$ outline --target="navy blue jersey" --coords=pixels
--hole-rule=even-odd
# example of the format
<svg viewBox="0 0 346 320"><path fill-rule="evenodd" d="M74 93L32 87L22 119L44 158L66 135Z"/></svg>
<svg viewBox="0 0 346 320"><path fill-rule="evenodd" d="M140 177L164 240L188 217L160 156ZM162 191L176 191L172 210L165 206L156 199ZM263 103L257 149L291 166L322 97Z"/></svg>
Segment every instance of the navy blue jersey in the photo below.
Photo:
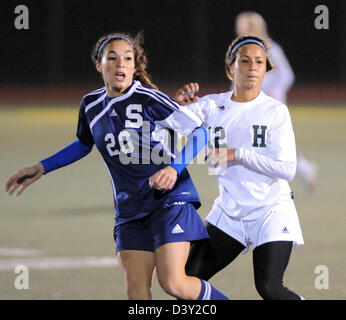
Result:
<svg viewBox="0 0 346 320"><path fill-rule="evenodd" d="M192 202L197 209L200 205L199 196L187 170L183 170L179 176L175 185L172 190L160 196L149 185L149 178L156 172L170 163L176 152L175 146L177 138L174 132L178 132L183 135L188 135L197 127L201 126L201 120L186 108L180 106L160 91L144 86L138 81L134 81L126 93L121 96L112 98L107 95L106 87L99 89L83 97L80 108L77 135L81 142L89 146L96 145L104 160L110 177L114 195L114 201L116 214L115 219L117 225L142 217L151 213L153 209L170 202L181 201Z"/></svg>

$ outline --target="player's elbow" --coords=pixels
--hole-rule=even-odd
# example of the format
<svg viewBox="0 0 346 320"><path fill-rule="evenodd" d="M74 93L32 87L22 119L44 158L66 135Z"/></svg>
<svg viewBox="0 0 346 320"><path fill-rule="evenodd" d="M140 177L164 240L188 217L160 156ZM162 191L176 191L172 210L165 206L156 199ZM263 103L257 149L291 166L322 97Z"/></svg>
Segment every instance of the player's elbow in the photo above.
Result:
<svg viewBox="0 0 346 320"><path fill-rule="evenodd" d="M285 162L285 169L283 171L283 179L288 181L288 182L292 181L295 176L296 172L296 163L294 162Z"/></svg>
<svg viewBox="0 0 346 320"><path fill-rule="evenodd" d="M285 180L288 180L286 181L291 182L294 178L296 173L295 169L294 172L291 173L287 175L287 176Z"/></svg>

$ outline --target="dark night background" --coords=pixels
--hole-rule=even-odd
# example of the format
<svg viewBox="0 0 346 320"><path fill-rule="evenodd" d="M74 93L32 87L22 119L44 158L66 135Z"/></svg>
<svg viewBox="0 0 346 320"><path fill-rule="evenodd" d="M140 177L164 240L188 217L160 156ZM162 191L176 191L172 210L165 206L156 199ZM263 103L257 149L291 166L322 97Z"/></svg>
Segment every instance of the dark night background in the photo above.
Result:
<svg viewBox="0 0 346 320"><path fill-rule="evenodd" d="M229 91L231 85L224 72L225 52L233 39L235 18L241 11L256 11L266 19L271 37L282 46L295 73L295 82L288 94L288 102L299 158L303 154L314 168L307 184L300 174L290 183L306 243L302 248L293 249L284 284L308 300L318 300L314 307L319 313L325 308L331 317L331 310L320 305L321 300L346 299L345 247L346 179L346 0L118 0L0 0L0 179L2 191L0 195L0 300L62 300L125 299L121 268L103 265L104 261L114 261L114 244L113 240L114 210L111 184L101 156L95 147L89 157L50 174L25 191L19 199L14 195L10 198L5 191L5 183L18 169L30 166L55 153L75 140L80 102L84 95L104 85L90 58L91 51L100 36L115 31L135 33L143 30L145 38L144 47L149 59L148 69L153 81L161 90L170 95L188 81L198 81L201 85L200 95ZM236 300L258 300L253 273L253 255L249 252L210 280L214 286ZM188 167L203 203L199 213L204 219L218 193L217 180L205 166L195 164ZM15 266L19 263L30 267L30 290L18 290ZM17 16L14 12L17 5L26 5L29 11L29 30L16 30L14 23ZM320 4L329 8L329 30L315 29L315 9ZM129 318L127 309L130 304L114 304L112 300L109 305L117 319ZM153 282L153 300L174 299L163 292L155 276ZM100 260L99 268L86 262L89 257ZM287 314L288 306L276 315ZM240 303L242 308L250 309L251 305ZM254 309L258 315L258 303Z"/></svg>
<svg viewBox="0 0 346 320"><path fill-rule="evenodd" d="M346 0L316 1L312 0L256 1L225 0L211 1L206 0L184 1L133 0L119 1L23 0L21 1L2 1L0 5L1 11L1 60L0 87L13 85L30 86L39 84L60 85L103 85L90 59L91 49L101 35L114 31L125 31L134 35L144 29L145 39L144 47L149 59L149 71L155 83L184 83L188 81L198 81L204 83L227 83L224 71L224 55L228 46L234 37L234 21L237 14L245 10L258 11L267 22L270 36L281 44L285 50L296 76L295 86L306 85L324 85L342 87L346 84L346 65L345 61L346 47ZM14 8L20 4L26 5L29 10L29 30L16 30L14 23L15 17ZM329 8L329 30L315 30L314 21L318 14L314 13L315 7L322 4Z"/></svg>

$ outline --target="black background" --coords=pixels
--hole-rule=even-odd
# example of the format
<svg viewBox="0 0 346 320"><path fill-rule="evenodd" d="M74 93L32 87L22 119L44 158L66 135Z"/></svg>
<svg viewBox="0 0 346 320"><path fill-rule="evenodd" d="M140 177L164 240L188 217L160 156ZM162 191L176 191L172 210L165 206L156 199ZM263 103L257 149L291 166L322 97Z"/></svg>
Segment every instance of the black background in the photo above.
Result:
<svg viewBox="0 0 346 320"><path fill-rule="evenodd" d="M315 0L269 1L219 0L215 1L201 0L190 1L154 0L118 0L108 1L36 0L10 1L1 1L1 68L0 85L17 84L45 84L94 83L101 80L90 60L90 53L97 40L101 35L114 31L125 31L134 35L142 29L145 35L144 47L149 59L149 72L155 82L167 83L178 81L225 82L224 65L224 56L228 46L234 37L234 19L241 11L250 10L259 12L267 22L269 33L285 50L296 76L296 84L319 84L330 83L338 85L346 83L345 43L346 39L346 0L313 1ZM14 25L14 21L17 16L14 12L15 6L25 4L29 10L29 30L17 30ZM322 4L329 8L329 30L317 30L314 25L315 18L319 15L314 13L315 7Z"/></svg>

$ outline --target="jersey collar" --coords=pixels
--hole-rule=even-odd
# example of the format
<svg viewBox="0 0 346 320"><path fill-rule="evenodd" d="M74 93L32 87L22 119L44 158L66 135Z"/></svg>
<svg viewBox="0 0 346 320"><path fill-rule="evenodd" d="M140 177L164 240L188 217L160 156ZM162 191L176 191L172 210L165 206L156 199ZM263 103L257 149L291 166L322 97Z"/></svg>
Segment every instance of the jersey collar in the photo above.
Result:
<svg viewBox="0 0 346 320"><path fill-rule="evenodd" d="M109 101L116 102L124 100L131 96L137 87L139 86L140 82L134 79L131 85L126 91L124 94L118 97L109 97L107 93L107 100Z"/></svg>
<svg viewBox="0 0 346 320"><path fill-rule="evenodd" d="M259 103L262 99L264 96L264 94L262 90L260 90L260 91L256 98L253 99L249 101L245 102L238 102L231 99L233 95L234 90L231 90L229 94L229 99L228 99L231 104L242 106L248 106Z"/></svg>

